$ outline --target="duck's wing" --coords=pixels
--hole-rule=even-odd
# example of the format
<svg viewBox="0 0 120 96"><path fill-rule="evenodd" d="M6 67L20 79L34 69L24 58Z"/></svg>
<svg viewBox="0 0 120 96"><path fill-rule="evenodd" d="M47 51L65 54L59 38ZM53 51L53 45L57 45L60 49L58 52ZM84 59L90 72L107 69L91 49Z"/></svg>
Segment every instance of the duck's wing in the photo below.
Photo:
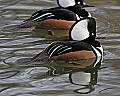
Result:
<svg viewBox="0 0 120 96"><path fill-rule="evenodd" d="M52 57L67 53L72 52L84 50L91 51L92 49L91 45L87 43L79 41L65 41L61 42L55 42L51 44L44 50L40 53L34 57L33 56L33 60L36 60L41 58L42 57L43 59L42 54L43 54L47 55L44 57L48 57L48 59L52 58Z"/></svg>
<svg viewBox="0 0 120 96"><path fill-rule="evenodd" d="M40 10L32 14L30 18L24 21L24 22L29 21L42 21L47 19L51 19L64 20L74 21L77 20L76 14L73 12L69 10L62 8L58 7L54 7L56 8L44 9Z"/></svg>

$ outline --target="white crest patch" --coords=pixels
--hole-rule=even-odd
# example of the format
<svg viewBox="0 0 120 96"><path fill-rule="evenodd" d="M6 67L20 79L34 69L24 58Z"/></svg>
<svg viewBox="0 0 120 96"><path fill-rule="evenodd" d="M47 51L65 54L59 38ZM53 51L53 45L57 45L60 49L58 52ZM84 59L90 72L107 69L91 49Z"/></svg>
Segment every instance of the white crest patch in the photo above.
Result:
<svg viewBox="0 0 120 96"><path fill-rule="evenodd" d="M60 6L65 8L70 6L74 6L75 4L75 0L58 0Z"/></svg>
<svg viewBox="0 0 120 96"><path fill-rule="evenodd" d="M77 23L73 28L71 31L71 38L74 40L79 40L80 41L85 39L89 37L89 32L87 27L88 25L88 20L86 19L87 20L82 20Z"/></svg>

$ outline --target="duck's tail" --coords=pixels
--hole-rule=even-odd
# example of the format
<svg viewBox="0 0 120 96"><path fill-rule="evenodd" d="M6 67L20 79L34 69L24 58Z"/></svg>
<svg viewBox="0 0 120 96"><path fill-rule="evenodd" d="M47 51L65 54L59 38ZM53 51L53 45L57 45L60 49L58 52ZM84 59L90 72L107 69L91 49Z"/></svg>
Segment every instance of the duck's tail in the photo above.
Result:
<svg viewBox="0 0 120 96"><path fill-rule="evenodd" d="M32 58L23 58L16 61L17 64L24 65L32 65L30 66L35 65L41 65L39 66L48 64L52 61L48 58L48 55L44 52L40 52L39 54Z"/></svg>
<svg viewBox="0 0 120 96"><path fill-rule="evenodd" d="M48 54L44 51L41 52L35 56L31 59L31 62L41 63L41 64L45 63L49 63L51 60L49 58Z"/></svg>
<svg viewBox="0 0 120 96"><path fill-rule="evenodd" d="M37 27L38 23L33 21L26 21L28 22L24 22L20 24L16 25L9 25L2 28L3 31L18 32L27 32L33 30L35 27L36 25Z"/></svg>

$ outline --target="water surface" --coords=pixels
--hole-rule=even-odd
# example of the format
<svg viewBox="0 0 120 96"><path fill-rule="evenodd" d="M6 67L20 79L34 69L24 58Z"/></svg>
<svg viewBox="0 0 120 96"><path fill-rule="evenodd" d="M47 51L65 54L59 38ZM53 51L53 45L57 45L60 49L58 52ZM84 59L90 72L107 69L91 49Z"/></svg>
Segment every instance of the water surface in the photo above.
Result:
<svg viewBox="0 0 120 96"><path fill-rule="evenodd" d="M32 57L40 52L52 41L61 39L60 37L56 37L46 36L45 30L34 30L30 32L11 32L5 31L5 32L1 30L0 33L0 96L81 96L85 94L80 94L81 90L85 92L89 90L89 88L85 88L85 90L82 90L85 86L73 84L70 81L70 76L77 76L77 83L81 79L82 84L89 85L88 81L82 83L83 73L84 67L80 68L77 66L70 66L62 62L59 62L52 65L42 66L21 66L15 63L20 58ZM94 85L93 83L95 89L91 92L84 96L119 96L120 94L120 65L119 67L120 61L120 6L120 0L86 0L86 4L87 3L97 6L93 8L86 9L92 13L92 15L96 18L97 24L97 33L98 39L104 47L104 60L101 66L106 68L97 71L97 85L94 81ZM0 0L0 28L5 27L3 26L14 24L18 24L29 17L32 13L38 10L57 6L56 4L56 0ZM80 64L86 64L86 66L90 66L86 60ZM60 36L60 30L56 30L59 31L57 36ZM69 75L74 74L76 75Z"/></svg>

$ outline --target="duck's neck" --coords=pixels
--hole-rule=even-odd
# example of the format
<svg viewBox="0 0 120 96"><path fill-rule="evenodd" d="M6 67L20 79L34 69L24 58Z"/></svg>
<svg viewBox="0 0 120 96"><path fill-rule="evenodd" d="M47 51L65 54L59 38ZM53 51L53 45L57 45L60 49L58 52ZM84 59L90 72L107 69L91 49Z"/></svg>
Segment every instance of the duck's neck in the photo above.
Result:
<svg viewBox="0 0 120 96"><path fill-rule="evenodd" d="M87 38L83 40L82 41L87 43L95 47L100 47L100 42L95 40L95 37L91 37Z"/></svg>
<svg viewBox="0 0 120 96"><path fill-rule="evenodd" d="M84 9L78 8L75 6L71 6L67 8L69 10L73 12L79 16L80 17L88 17L89 15L89 13Z"/></svg>

